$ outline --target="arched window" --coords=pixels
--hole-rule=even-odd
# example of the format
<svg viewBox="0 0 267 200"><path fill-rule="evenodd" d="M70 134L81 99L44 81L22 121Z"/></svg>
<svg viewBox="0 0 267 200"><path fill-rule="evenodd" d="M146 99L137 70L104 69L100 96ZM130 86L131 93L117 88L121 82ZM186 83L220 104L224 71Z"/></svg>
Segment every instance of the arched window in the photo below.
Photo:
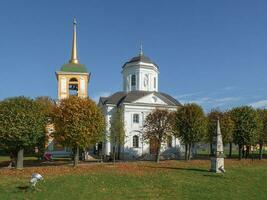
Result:
<svg viewBox="0 0 267 200"><path fill-rule="evenodd" d="M133 123L139 123L139 114L133 114Z"/></svg>
<svg viewBox="0 0 267 200"><path fill-rule="evenodd" d="M68 81L71 82L78 82L78 81L76 78L72 78Z"/></svg>
<svg viewBox="0 0 267 200"><path fill-rule="evenodd" d="M138 148L139 146L139 137L136 135L134 135L133 138L133 146L134 148Z"/></svg>
<svg viewBox="0 0 267 200"><path fill-rule="evenodd" d="M136 75L132 75L131 78L131 86L136 86Z"/></svg>
<svg viewBox="0 0 267 200"><path fill-rule="evenodd" d="M71 78L69 81L69 95L73 95L78 96L78 80L75 78Z"/></svg>

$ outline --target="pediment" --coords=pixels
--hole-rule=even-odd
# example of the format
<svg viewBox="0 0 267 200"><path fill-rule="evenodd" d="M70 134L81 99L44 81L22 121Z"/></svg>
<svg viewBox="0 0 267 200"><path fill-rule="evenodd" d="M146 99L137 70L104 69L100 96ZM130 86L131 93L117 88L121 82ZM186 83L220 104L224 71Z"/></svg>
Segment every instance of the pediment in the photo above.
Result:
<svg viewBox="0 0 267 200"><path fill-rule="evenodd" d="M158 96L153 93L140 98L133 102L133 103L137 103L152 104L167 105L167 104L162 98Z"/></svg>

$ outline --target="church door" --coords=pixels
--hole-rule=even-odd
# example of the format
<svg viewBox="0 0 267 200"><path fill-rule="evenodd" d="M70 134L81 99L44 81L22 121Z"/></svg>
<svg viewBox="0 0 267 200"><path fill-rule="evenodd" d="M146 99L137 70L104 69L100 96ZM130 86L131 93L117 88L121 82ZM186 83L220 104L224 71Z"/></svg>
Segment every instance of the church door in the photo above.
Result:
<svg viewBox="0 0 267 200"><path fill-rule="evenodd" d="M155 155L157 152L157 143L156 139L150 139L150 154Z"/></svg>

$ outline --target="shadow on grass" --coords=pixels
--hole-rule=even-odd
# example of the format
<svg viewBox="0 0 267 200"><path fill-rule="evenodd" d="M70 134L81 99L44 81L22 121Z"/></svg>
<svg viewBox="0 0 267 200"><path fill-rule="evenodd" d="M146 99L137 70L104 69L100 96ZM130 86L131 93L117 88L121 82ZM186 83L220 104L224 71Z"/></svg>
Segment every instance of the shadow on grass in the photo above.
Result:
<svg viewBox="0 0 267 200"><path fill-rule="evenodd" d="M209 173L211 174L204 174L203 176L207 177L216 178L224 178L224 175L222 174L218 174L211 172Z"/></svg>
<svg viewBox="0 0 267 200"><path fill-rule="evenodd" d="M56 160L58 161L48 161L32 160L24 160L24 167L37 167L54 166L60 166L67 165L65 166L72 164L72 161ZM8 164L9 166L10 161L4 161L0 162L0 169L3 168L7 168Z"/></svg>
<svg viewBox="0 0 267 200"><path fill-rule="evenodd" d="M208 170L196 168L187 168L173 167L158 166L145 166L149 168L162 169L168 169L175 170L190 171L202 172L205 173L210 171Z"/></svg>
<svg viewBox="0 0 267 200"><path fill-rule="evenodd" d="M27 190L31 187L27 186L18 186L15 188L19 189L19 190L24 192L29 191Z"/></svg>
<svg viewBox="0 0 267 200"><path fill-rule="evenodd" d="M189 171L198 172L203 173L201 174L205 177L218 178L225 178L223 174L217 174L213 172L212 172L209 170L197 168L187 168L173 167L157 166L159 167L153 166L145 166L149 168L162 169L178 170L185 171Z"/></svg>

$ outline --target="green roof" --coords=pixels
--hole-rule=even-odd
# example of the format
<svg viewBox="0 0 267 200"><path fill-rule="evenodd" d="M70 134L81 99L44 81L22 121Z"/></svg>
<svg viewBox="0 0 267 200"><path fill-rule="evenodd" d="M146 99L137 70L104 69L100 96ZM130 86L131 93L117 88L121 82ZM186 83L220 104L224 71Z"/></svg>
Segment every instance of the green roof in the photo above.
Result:
<svg viewBox="0 0 267 200"><path fill-rule="evenodd" d="M85 65L72 63L68 63L63 65L62 66L60 70L60 71L65 72L75 72L84 73L88 73L87 69L86 69Z"/></svg>

